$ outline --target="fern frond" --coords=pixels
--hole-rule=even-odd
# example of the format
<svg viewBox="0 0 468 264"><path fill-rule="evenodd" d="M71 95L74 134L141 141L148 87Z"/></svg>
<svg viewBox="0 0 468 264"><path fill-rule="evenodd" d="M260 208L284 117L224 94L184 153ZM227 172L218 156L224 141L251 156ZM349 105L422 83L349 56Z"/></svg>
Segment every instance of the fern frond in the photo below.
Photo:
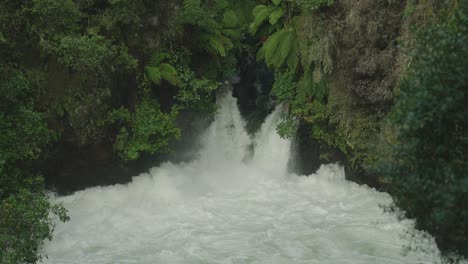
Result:
<svg viewBox="0 0 468 264"><path fill-rule="evenodd" d="M241 31L234 29L224 29L223 32L224 35L233 39L238 39L242 36Z"/></svg>
<svg viewBox="0 0 468 264"><path fill-rule="evenodd" d="M291 30L286 30L286 31L280 40L280 43L279 43L277 55L279 64L278 66L281 66L285 61L288 57L291 52L292 47L296 44L295 33Z"/></svg>
<svg viewBox="0 0 468 264"><path fill-rule="evenodd" d="M225 12L223 16L223 20L222 22L224 27L227 28L236 28L234 27L238 26L239 22L238 18L235 12L231 10L229 10Z"/></svg>
<svg viewBox="0 0 468 264"><path fill-rule="evenodd" d="M184 16L185 20L199 21L200 19L204 19L204 16L206 12L204 10L201 6L201 1L199 0L184 0L183 4L184 12Z"/></svg>
<svg viewBox="0 0 468 264"><path fill-rule="evenodd" d="M230 49L234 48L234 44L232 43L231 39L221 34L219 34L218 37L223 44L226 49L226 50L230 50Z"/></svg>
<svg viewBox="0 0 468 264"><path fill-rule="evenodd" d="M313 74L311 70L306 70L308 71L305 71L300 81L299 82L299 92L303 98L307 98L309 99L313 98L319 101L323 101L325 99L326 93L327 91L325 82L323 80L317 81L314 80Z"/></svg>
<svg viewBox="0 0 468 264"><path fill-rule="evenodd" d="M272 11L272 7L264 5L258 5L253 9L252 13L254 17L254 21L250 24L249 28L249 32L253 35L257 32L260 26L267 20L269 16Z"/></svg>
<svg viewBox="0 0 468 264"><path fill-rule="evenodd" d="M170 54L167 52L162 51L160 52L154 53L151 57L149 61L149 65L152 66L156 66L160 64L161 62L166 61L171 58L171 54Z"/></svg>
<svg viewBox="0 0 468 264"><path fill-rule="evenodd" d="M213 15L202 7L200 0L184 0L183 5L183 9L182 18L185 23L197 26L206 31L210 31L221 28L221 24L217 22L219 21L214 20Z"/></svg>
<svg viewBox="0 0 468 264"><path fill-rule="evenodd" d="M177 87L180 83L179 77L178 77L176 69L171 65L167 63L163 63L159 66L160 70L160 74L161 78L167 81L173 85Z"/></svg>
<svg viewBox="0 0 468 264"><path fill-rule="evenodd" d="M265 48L265 61L269 67L273 65L273 61L276 61L275 56L277 52L278 47L280 43L280 40L282 36L285 32L285 30L281 30L277 32L270 36L264 44Z"/></svg>
<svg viewBox="0 0 468 264"><path fill-rule="evenodd" d="M261 62L260 61L265 59L265 51L266 49L264 44L258 51L256 55L257 61L257 62Z"/></svg>
<svg viewBox="0 0 468 264"><path fill-rule="evenodd" d="M299 64L299 58L298 47L297 43L293 45L290 53L288 57L286 62L288 66L288 67L291 71L295 72Z"/></svg>
<svg viewBox="0 0 468 264"><path fill-rule="evenodd" d="M252 15L255 17L259 15L264 9L268 9L269 7L266 5L261 4L256 6L255 6L252 11Z"/></svg>
<svg viewBox="0 0 468 264"><path fill-rule="evenodd" d="M219 55L222 57L225 57L227 53L225 48L223 44L219 39L215 38L210 38L209 40L209 44L212 49L213 50Z"/></svg>
<svg viewBox="0 0 468 264"><path fill-rule="evenodd" d="M223 43L223 39L220 38L219 35L210 33L203 33L199 36L200 42L201 40L202 45L204 45L206 50L211 53L215 55L219 55L223 57L227 56L226 55L226 52L225 43Z"/></svg>
<svg viewBox="0 0 468 264"><path fill-rule="evenodd" d="M294 73L296 70L299 62L298 53L298 49L297 36L295 30L292 28L285 28L278 31L269 37L257 54L257 61L264 60L268 66L276 69L280 68L286 64Z"/></svg>
<svg viewBox="0 0 468 264"><path fill-rule="evenodd" d="M229 1L225 0L216 0L216 7L220 9L225 9L229 7Z"/></svg>
<svg viewBox="0 0 468 264"><path fill-rule="evenodd" d="M327 84L325 78L322 78L320 81L316 82L314 82L315 90L315 95L317 100L322 101L326 100L328 90L326 84Z"/></svg>
<svg viewBox="0 0 468 264"><path fill-rule="evenodd" d="M151 81L156 84L160 84L161 80L161 72L159 68L160 67L156 67L148 66L146 67L145 68L146 74Z"/></svg>

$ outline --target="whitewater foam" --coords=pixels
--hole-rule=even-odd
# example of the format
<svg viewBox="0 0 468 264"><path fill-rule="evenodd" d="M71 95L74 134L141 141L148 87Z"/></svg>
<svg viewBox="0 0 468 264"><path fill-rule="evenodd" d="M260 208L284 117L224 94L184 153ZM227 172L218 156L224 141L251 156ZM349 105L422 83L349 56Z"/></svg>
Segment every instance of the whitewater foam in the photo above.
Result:
<svg viewBox="0 0 468 264"><path fill-rule="evenodd" d="M433 242L429 241L427 245L434 253L413 253L403 255L403 247L409 243L402 236L411 225L410 221L399 222L394 216L383 212L381 206L391 203L389 195L344 180L344 169L337 165L322 166L317 173L307 177L300 177L286 172L292 142L280 138L275 130L282 111L279 107L265 121L260 131L253 137L248 136L235 100L230 93L225 93L217 99L220 107L215 120L205 134L199 159L192 162L179 164L166 163L134 178L130 184L90 188L68 196L54 198L64 204L70 212L71 221L57 225L54 240L46 244L44 251L48 256L44 263L64 264L69 263L80 264L131 263L145 264L196 263L247 263L284 264L295 263L342 264L439 263L439 253ZM254 146L252 155L250 146Z"/></svg>

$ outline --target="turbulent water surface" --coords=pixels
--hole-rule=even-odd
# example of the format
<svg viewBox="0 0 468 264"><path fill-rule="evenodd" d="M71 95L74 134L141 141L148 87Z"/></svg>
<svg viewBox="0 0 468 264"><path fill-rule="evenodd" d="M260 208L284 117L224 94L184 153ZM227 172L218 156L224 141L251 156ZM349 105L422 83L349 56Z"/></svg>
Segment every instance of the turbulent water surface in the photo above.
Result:
<svg viewBox="0 0 468 264"><path fill-rule="evenodd" d="M344 169L336 165L324 166L315 174L305 178L286 172L290 151L290 141L281 139L276 133L275 128L280 116L280 110L274 111L264 123L261 130L254 136L248 136L234 98L227 92L217 100L220 108L215 120L204 136L199 158L193 162L181 164L166 163L134 178L132 182L126 185L92 188L64 197L56 198L70 210L71 221L57 226L54 240L45 245L44 251L48 256L44 263L108 264L123 263L151 264L190 263L210 264L215 263L273 263L343 264L438 263L438 250L430 241L428 246L434 252L403 254L403 247L409 243L402 237L410 222L398 222L394 216L384 213L381 207L391 201L388 195L344 180Z"/></svg>

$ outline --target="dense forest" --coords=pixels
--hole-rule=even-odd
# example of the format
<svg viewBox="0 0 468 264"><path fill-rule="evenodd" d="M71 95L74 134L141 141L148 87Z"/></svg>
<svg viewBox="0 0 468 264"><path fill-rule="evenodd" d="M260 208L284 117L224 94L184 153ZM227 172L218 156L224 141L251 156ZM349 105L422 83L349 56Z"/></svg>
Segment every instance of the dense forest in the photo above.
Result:
<svg viewBox="0 0 468 264"><path fill-rule="evenodd" d="M0 263L35 263L42 258L40 249L45 240L51 240L56 220L68 221L67 208L49 201L49 187L63 166L79 166L73 160L87 164L97 160L125 168L151 155L165 155L174 151L171 146L190 131L186 125L189 113L209 117L216 113L215 92L223 85L234 81L246 60L257 68L266 67L274 76L273 85L264 92L268 101L284 105L289 109L276 129L282 137L296 138L300 143L300 159L306 164L312 147L318 150L321 163L341 161L345 166L350 180L370 185L390 193L395 202L387 210L404 218L415 219L416 229L426 231L433 236L446 262L455 263L468 256L468 59L468 0L175 0L0 0ZM272 107L257 100L262 92L253 90L244 93L246 105L256 109ZM252 112L246 117L254 130L258 114Z"/></svg>

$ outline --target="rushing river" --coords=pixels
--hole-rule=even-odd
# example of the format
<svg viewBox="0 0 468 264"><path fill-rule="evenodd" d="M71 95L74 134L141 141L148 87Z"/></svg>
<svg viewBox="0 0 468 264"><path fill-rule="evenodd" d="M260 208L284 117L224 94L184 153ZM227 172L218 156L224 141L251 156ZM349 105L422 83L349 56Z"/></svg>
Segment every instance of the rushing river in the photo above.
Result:
<svg viewBox="0 0 468 264"><path fill-rule="evenodd" d="M188 163L178 164L166 163L134 178L130 184L92 188L64 197L57 197L70 212L71 221L57 225L54 239L45 245L44 251L48 256L43 263L66 264L112 264L123 263L148 264L197 263L202 264L227 263L238 264L242 263L287 264L299 263L316 264L383 264L438 263L438 250L432 241L427 242L428 252L404 254L404 246L410 245L404 231L412 224L408 221L400 222L392 215L385 213L381 207L391 202L389 195L344 180L344 169L336 165L322 166L317 173L308 177L298 176L287 172L287 166L290 155L291 141L279 138L275 129L281 113L277 109L266 119L260 131L254 136L249 136L246 131L235 100L228 92L218 98L219 110L214 121L203 137L202 146L198 160Z"/></svg>

